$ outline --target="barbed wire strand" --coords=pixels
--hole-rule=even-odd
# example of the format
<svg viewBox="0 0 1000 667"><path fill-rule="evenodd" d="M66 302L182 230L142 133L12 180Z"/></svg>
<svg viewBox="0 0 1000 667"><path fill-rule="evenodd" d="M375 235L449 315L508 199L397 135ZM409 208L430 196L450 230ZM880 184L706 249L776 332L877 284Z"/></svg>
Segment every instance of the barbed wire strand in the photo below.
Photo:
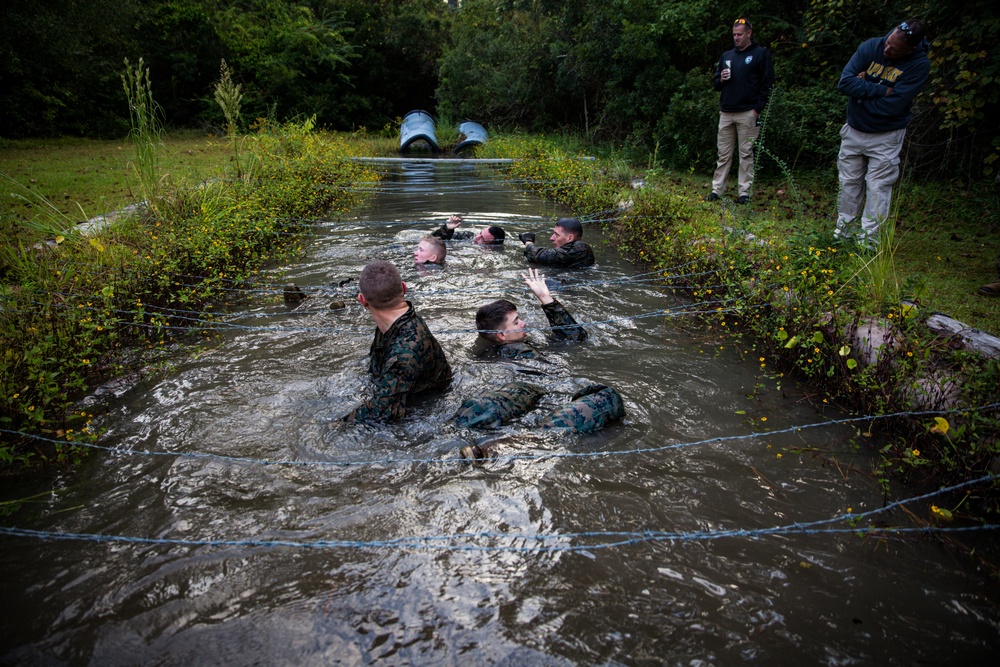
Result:
<svg viewBox="0 0 1000 667"><path fill-rule="evenodd" d="M650 454L713 444L772 437L817 428L906 417L913 418L986 411L1000 408L1000 403L994 403L972 408L955 408L946 410L904 411L880 415L865 415L792 426L782 429L745 434L720 436L689 442L607 451L579 452L547 452L540 454L515 454L496 456L490 460L500 463L514 461L529 461L553 459L584 459L611 458L620 456ZM14 431L0 428L0 432L64 446L73 446L129 456L146 456L220 460L234 463L267 466L300 467L362 467L404 464L454 465L460 459L433 457L408 457L398 458L388 457L364 460L310 460L266 459L232 456L207 452L184 452L137 449L126 449L81 441L60 440L26 432Z"/></svg>
<svg viewBox="0 0 1000 667"><path fill-rule="evenodd" d="M419 550L533 552L574 551L591 551L651 542L691 542L733 538L762 538L772 536L840 534L883 537L916 534L938 534L998 530L999 524L982 524L966 526L858 526L857 522L909 504L927 500L979 484L996 481L999 476L991 474L909 498L888 503L882 507L859 513L850 512L810 522L799 522L757 529L731 529L700 531L590 531L570 533L541 534L496 532L492 531L403 537L379 540L318 540L308 541L261 539L201 539L155 538L86 533L71 533L0 526L0 534L15 537L27 537L45 540L63 540L193 547L228 547L326 549L400 549ZM472 540L505 540L520 543L483 545L469 544ZM572 540L599 538L612 541L571 544ZM837 523L847 523L850 527L842 528L829 527ZM525 546L523 542L533 542L534 546Z"/></svg>

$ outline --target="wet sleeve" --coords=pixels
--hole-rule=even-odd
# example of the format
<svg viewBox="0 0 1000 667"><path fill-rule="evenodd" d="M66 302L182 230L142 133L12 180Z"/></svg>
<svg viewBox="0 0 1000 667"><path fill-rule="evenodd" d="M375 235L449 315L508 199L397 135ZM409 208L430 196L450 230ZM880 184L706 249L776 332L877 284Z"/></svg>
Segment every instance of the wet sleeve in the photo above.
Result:
<svg viewBox="0 0 1000 667"><path fill-rule="evenodd" d="M587 333L585 329L577 323L570 313L555 299L552 303L543 305L543 310L548 320L551 327L555 327L551 331L553 337L562 340L569 340L577 342L583 342L587 337Z"/></svg>
<svg viewBox="0 0 1000 667"><path fill-rule="evenodd" d="M411 343L394 350L381 376L374 381L372 398L365 401L344 419L349 422L383 421L400 419L405 416L408 397L415 384L419 370L418 351Z"/></svg>
<svg viewBox="0 0 1000 667"><path fill-rule="evenodd" d="M452 239L455 230L449 229L446 224L445 224L431 234L434 236L440 238L444 240L448 240Z"/></svg>
<svg viewBox="0 0 1000 667"><path fill-rule="evenodd" d="M456 229L449 229L447 225L443 225L432 233L432 236L440 238L443 240L469 240L475 238L475 233L471 231L465 230L460 231Z"/></svg>
<svg viewBox="0 0 1000 667"><path fill-rule="evenodd" d="M554 248L544 249L534 243L527 243L524 249L524 255L527 260L539 264L562 267L572 264L573 260L568 254L560 249Z"/></svg>

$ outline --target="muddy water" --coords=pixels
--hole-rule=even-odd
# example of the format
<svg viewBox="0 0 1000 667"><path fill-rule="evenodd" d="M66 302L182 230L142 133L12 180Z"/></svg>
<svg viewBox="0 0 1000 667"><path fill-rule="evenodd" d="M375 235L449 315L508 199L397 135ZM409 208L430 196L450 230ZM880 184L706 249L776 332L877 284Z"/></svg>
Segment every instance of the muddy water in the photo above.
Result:
<svg viewBox="0 0 1000 667"><path fill-rule="evenodd" d="M59 478L5 488L2 501L54 489L54 493L3 518L3 525L82 535L69 541L0 535L0 664L293 664L534 665L593 664L981 664L998 646L997 590L987 575L930 539L875 540L842 533L754 535L753 531L879 508L883 498L868 474L873 460L853 427L841 425L777 432L842 416L816 413L796 387L761 378L758 364L684 317L639 317L682 304L637 276L645 270L622 259L594 225L585 231L600 261L591 270L547 272L554 294L590 329L584 344L551 345L542 331L531 334L545 360L517 365L481 362L469 356L475 308L498 297L511 298L532 327L545 327L544 317L519 278L525 266L516 240L497 251L454 242L443 270L418 270L411 262L416 241L454 211L465 213L471 227L491 224L543 233L560 211L465 164L393 165L381 192L357 218L319 226L303 260L266 278L276 286L293 281L313 296L292 310L275 291L251 292L233 307L232 326L200 354L180 360L170 372L107 398L107 451ZM409 418L393 425L344 427L338 420L364 395L372 321L354 302L358 271L374 257L396 261L413 302L444 345L456 375L450 392L418 401ZM512 379L530 380L548 391L539 412L554 408L590 381L614 385L625 398L627 418L594 435L540 434L531 415L495 433L466 432L447 423L462 399ZM480 467L459 462L457 450L470 443L489 443L497 457ZM994 545L972 533L961 540L989 554ZM887 525L911 525L902 512L880 515ZM86 535L125 536L142 540L101 542ZM335 298L349 307L330 311Z"/></svg>

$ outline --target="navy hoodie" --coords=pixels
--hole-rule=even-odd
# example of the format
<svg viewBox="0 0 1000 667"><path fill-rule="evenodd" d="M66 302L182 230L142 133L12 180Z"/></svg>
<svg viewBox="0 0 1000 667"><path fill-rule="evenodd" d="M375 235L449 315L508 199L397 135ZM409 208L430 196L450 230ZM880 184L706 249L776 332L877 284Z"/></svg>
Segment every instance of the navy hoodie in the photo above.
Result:
<svg viewBox="0 0 1000 667"><path fill-rule="evenodd" d="M774 84L773 62L769 50L752 40L750 45L745 51L738 51L734 48L723 54L715 70L713 81L714 88L720 92L720 107L722 112L742 112L756 109L758 114L763 112ZM731 79L726 82L721 82L721 74L727 60L731 62Z"/></svg>
<svg viewBox="0 0 1000 667"><path fill-rule="evenodd" d="M861 44L844 69L838 84L838 90L850 97L847 108L847 124L857 130L870 133L880 133L904 128L911 119L913 103L928 78L930 67L927 41L923 40L912 53L901 59L888 59L882 54L891 31L885 37L868 39ZM862 72L866 73L863 79L857 76ZM891 94L886 94L890 86L893 90Z"/></svg>

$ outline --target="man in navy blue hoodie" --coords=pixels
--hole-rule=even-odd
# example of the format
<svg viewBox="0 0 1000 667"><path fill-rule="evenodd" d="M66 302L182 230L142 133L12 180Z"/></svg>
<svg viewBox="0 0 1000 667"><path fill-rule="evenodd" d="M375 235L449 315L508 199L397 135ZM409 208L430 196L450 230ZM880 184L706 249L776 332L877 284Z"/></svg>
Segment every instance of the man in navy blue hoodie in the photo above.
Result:
<svg viewBox="0 0 1000 667"><path fill-rule="evenodd" d="M766 105L774 83L773 62L769 50L752 40L752 28L749 19L741 18L735 21L732 32L734 48L724 53L717 64L713 79L713 86L720 94L721 111L718 132L718 161L708 201L718 200L724 192L726 179L730 170L734 148L738 147L740 158L738 181L739 190L738 203L743 204L749 202L754 173L753 143L759 135L758 120Z"/></svg>
<svg viewBox="0 0 1000 667"><path fill-rule="evenodd" d="M850 238L856 235L851 223L861 214L861 226L858 242L871 247L879 242L879 224L888 218L893 186L899 175L899 160L906 127L912 116L913 102L927 80L930 68L924 23L916 18L897 25L886 37L868 39L861 44L842 72L837 88L850 98L847 107L847 121L840 131L842 140L838 161L840 188L835 236Z"/></svg>

